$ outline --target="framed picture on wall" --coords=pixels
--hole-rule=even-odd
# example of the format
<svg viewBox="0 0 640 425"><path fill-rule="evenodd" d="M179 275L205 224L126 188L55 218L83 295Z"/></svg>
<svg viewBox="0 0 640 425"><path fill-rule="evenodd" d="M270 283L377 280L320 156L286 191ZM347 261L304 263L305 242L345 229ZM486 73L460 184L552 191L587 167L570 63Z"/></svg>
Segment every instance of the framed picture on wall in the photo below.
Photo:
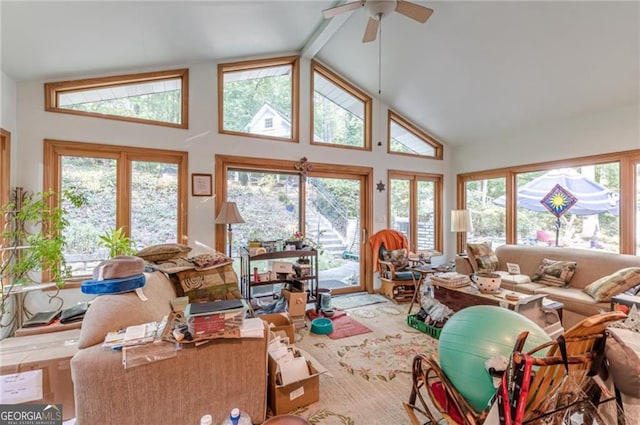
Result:
<svg viewBox="0 0 640 425"><path fill-rule="evenodd" d="M212 196L212 174L200 174L192 173L192 196Z"/></svg>

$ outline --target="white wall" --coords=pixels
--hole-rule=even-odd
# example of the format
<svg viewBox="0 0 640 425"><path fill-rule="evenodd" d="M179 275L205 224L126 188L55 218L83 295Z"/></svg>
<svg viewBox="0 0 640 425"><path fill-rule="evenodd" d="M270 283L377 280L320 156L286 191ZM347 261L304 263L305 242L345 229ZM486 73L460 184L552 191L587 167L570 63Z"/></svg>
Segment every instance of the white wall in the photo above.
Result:
<svg viewBox="0 0 640 425"><path fill-rule="evenodd" d="M11 152L15 152L17 141L17 117L16 113L17 97L17 88L16 83L3 72L1 72L0 81L0 128L1 128L11 133ZM17 168L17 156L12 154L11 161L11 181L15 181L15 171Z"/></svg>
<svg viewBox="0 0 640 425"><path fill-rule="evenodd" d="M301 142L296 144L217 134L217 63L209 62L190 65L190 126L188 130L45 112L43 81L21 82L17 84L2 74L2 103L1 126L12 133L12 158L14 162L12 184L36 191L42 189L43 167L42 153L44 138L118 145L180 150L189 152L189 173L214 173L214 158L216 154L277 158L295 160L305 156L313 163L334 163L338 157L341 164L372 167L374 171L374 183L386 180L388 169L444 174L445 183L444 200L444 222L445 256L435 261L445 261L455 256L455 236L449 231L449 211L455 207L456 173L465 172L640 148L640 121L638 104L547 125L488 141L487 144L453 148L445 146L444 161L426 160L386 154L386 145L376 146L386 135L387 106L374 99L373 151L363 152L310 145L309 61L302 60L301 74ZM189 238L191 245L198 241L213 246L214 236L214 203L212 198L189 197ZM385 227L387 193L374 190L374 231ZM67 305L86 299L78 290L62 291ZM46 294L35 295L29 304L45 310L49 304ZM121 73L146 72L150 69L127 69Z"/></svg>
<svg viewBox="0 0 640 425"><path fill-rule="evenodd" d="M0 128L1 128L11 133L11 152L15 152L17 140L17 123L16 114L17 94L15 82L11 79L3 72L1 72L0 79ZM10 180L15 182L15 173L17 161L16 155L11 155L11 173ZM7 336L11 333L11 328L7 327L0 328L0 340ZM6 326L10 321L10 317L0 317L3 326ZM9 309L15 308L15 303L9 302L6 307Z"/></svg>
<svg viewBox="0 0 640 425"><path fill-rule="evenodd" d="M451 154L454 158L451 166L455 173L461 173L562 159L636 149L640 148L640 105L636 104L565 120L561 122L549 123L529 129L523 129L516 134L508 135L478 144L455 148Z"/></svg>
<svg viewBox="0 0 640 425"><path fill-rule="evenodd" d="M375 182L387 180L387 169L409 170L450 175L448 158L442 161L420 159L386 153L386 144L377 147L377 142L386 136L387 107L374 100L373 151L367 152L310 145L310 124L309 62L303 59L301 70L301 116L300 143L278 142L252 138L217 134L217 63L209 62L190 65L189 114L189 129L187 130L48 112L44 111L44 98L43 81L19 82L18 87L18 127L20 131L20 142L17 153L20 163L17 179L25 188L36 190L41 187L43 174L42 143L45 138L119 145L181 150L189 152L189 173L214 173L214 155L223 154L296 160L305 156L313 163L335 163L338 157L340 164L373 167ZM189 201L189 239L191 244L197 240L209 245L214 243L214 199L191 197ZM374 231L386 227L386 192L374 191ZM146 70L122 70L122 73L150 71ZM445 147L445 158L451 157ZM382 126L377 122L382 119Z"/></svg>
<svg viewBox="0 0 640 425"><path fill-rule="evenodd" d="M640 110L638 104L539 126L475 145L453 148L445 145L444 161L418 159L386 153L386 145L376 146L386 135L386 106L374 98L373 151L365 152L310 145L309 60L301 60L301 141L297 144L217 134L217 64L212 62L176 66L188 66L190 70L190 128L186 130L55 113L44 111L44 81L21 82L17 84L17 131L20 135L19 143L12 156L19 158L20 165L17 169L16 183L32 190L40 190L42 183L42 143L44 138L120 145L182 150L189 152L189 173L214 173L214 158L216 154L277 158L296 160L305 155L312 163L334 163L338 157L341 164L373 167L374 171L374 182L385 181L387 169L407 170L443 174L445 182L444 217L445 259L452 258L455 253L455 236L449 232L449 216L446 212L455 207L456 174L465 172L640 148ZM195 197L189 197L189 241L214 245L214 199ZM386 192L374 191L374 231L384 228L386 223ZM128 69L121 73L150 71L147 69ZM3 91L3 107L6 98Z"/></svg>

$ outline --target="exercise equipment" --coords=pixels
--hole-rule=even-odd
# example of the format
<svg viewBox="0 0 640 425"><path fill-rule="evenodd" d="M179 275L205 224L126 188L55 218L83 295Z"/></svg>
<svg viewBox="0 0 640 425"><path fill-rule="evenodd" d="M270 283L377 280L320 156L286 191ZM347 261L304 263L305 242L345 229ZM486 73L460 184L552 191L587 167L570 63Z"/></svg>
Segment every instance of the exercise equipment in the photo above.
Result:
<svg viewBox="0 0 640 425"><path fill-rule="evenodd" d="M529 335L526 341L525 350L538 346L551 340L543 329L531 320L524 316L502 307L494 306L474 306L460 310L449 319L441 331L438 350L441 369L453 385L476 411L482 411L487 405L495 391L492 378L484 365L488 359L501 355L508 358L513 349L516 339L521 332L528 331Z"/></svg>

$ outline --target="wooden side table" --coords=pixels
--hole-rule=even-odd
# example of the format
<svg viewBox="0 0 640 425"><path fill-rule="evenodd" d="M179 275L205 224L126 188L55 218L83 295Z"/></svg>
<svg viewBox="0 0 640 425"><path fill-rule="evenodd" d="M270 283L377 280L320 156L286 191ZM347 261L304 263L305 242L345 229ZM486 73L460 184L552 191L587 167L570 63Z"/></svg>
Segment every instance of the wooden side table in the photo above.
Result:
<svg viewBox="0 0 640 425"><path fill-rule="evenodd" d="M420 289L425 279L430 275L436 273L436 269L429 266L424 266L420 267L412 267L407 269L415 273L419 273L420 277L416 283L414 293L411 302L409 306L408 314L410 314L413 306L415 302L420 302L419 295L420 297Z"/></svg>

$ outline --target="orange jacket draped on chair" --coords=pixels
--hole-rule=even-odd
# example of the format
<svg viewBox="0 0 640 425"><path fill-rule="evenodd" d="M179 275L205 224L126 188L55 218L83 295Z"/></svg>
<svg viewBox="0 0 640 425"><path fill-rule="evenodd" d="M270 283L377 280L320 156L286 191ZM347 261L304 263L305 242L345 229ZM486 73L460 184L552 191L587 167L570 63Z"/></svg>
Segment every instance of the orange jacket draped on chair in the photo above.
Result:
<svg viewBox="0 0 640 425"><path fill-rule="evenodd" d="M379 258L380 246L383 244L386 250L406 249L409 253L409 245L406 236L402 233L393 229L385 229L377 232L370 237L369 241L372 247L372 251L374 260L374 271L379 271L379 267L377 259Z"/></svg>

